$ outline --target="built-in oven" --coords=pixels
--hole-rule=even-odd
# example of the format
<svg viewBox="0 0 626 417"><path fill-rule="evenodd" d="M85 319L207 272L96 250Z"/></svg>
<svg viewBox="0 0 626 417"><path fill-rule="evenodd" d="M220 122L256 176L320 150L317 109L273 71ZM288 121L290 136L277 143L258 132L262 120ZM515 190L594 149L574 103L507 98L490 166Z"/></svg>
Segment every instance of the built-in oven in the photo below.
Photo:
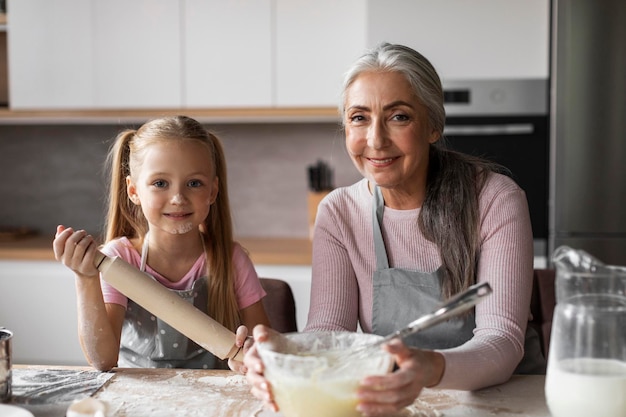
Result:
<svg viewBox="0 0 626 417"><path fill-rule="evenodd" d="M548 104L549 84L547 79L503 79L501 80L444 80L445 105L447 118L444 134L449 146L460 151L487 158L504 166L509 169L512 177L527 194L534 239L535 256L543 257L547 256L549 176L549 123Z"/></svg>

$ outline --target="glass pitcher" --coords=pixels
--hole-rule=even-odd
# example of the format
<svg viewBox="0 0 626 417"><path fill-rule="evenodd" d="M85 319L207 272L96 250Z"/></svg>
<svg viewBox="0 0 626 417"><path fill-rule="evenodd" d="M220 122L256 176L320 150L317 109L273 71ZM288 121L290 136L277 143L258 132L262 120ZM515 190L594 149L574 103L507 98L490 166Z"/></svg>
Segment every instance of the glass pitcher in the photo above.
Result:
<svg viewBox="0 0 626 417"><path fill-rule="evenodd" d="M552 258L556 268L556 304L552 326L545 391L548 406L553 417L603 416L608 417L626 417L626 268L606 265L584 251L562 246L555 251Z"/></svg>

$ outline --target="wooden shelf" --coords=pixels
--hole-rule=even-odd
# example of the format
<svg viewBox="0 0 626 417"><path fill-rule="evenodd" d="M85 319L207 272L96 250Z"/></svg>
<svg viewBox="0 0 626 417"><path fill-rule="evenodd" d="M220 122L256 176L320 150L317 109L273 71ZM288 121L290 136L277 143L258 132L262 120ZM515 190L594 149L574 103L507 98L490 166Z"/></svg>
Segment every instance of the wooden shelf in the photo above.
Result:
<svg viewBox="0 0 626 417"><path fill-rule="evenodd" d="M236 239L249 253L251 260L258 265L264 264L269 265L311 265L312 246L308 239L288 238L274 238L242 237ZM36 236L0 241L0 260L41 261L47 261L54 260L54 254L52 248L53 236Z"/></svg>
<svg viewBox="0 0 626 417"><path fill-rule="evenodd" d="M120 124L135 123L140 124L150 119L164 116L185 115L192 117L203 123L225 124L230 123L340 123L338 109L331 107L319 107L297 108L235 108L213 109L145 109L129 110L125 109L95 110L22 110L0 109L0 124Z"/></svg>

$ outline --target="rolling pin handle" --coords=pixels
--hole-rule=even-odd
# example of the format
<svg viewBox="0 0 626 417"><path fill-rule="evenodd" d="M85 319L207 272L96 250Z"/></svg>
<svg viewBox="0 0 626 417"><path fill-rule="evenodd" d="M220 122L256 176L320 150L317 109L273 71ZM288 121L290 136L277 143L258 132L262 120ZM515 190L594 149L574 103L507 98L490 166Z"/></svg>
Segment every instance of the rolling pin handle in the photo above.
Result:
<svg viewBox="0 0 626 417"><path fill-rule="evenodd" d="M238 348L235 344L232 349L227 356L230 359L238 361L243 362L243 346Z"/></svg>
<svg viewBox="0 0 626 417"><path fill-rule="evenodd" d="M102 264L107 257L108 256L104 255L101 251L96 251L94 262L95 267L96 267L99 271Z"/></svg>

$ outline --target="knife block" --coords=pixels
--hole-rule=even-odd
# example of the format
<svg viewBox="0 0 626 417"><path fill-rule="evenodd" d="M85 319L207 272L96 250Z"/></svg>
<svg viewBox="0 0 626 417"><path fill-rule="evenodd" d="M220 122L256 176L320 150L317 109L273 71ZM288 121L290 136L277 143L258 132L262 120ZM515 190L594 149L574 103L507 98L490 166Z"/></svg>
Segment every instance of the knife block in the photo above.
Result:
<svg viewBox="0 0 626 417"><path fill-rule="evenodd" d="M318 206L322 199L332 191L330 190L325 190L323 191L309 191L307 197L308 216L309 236L311 240L313 239L314 229L317 212Z"/></svg>

